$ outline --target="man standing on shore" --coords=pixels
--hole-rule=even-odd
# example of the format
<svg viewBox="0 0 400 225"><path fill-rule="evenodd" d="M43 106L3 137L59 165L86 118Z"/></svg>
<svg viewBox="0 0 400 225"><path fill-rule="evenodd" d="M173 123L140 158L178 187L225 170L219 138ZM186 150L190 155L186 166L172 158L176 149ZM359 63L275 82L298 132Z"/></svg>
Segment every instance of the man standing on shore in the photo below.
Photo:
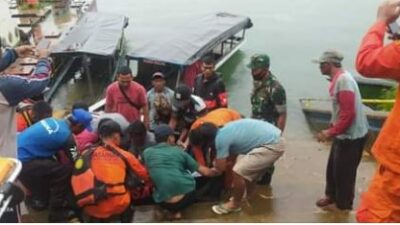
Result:
<svg viewBox="0 0 400 225"><path fill-rule="evenodd" d="M346 72L342 67L343 56L338 52L333 50L329 50L324 52L318 60L314 60L315 63L319 63L321 73L329 77L331 82L329 88L329 93L332 99L333 105L333 110L330 128L319 133L317 136L318 141L324 142L333 137L330 155L329 156L326 174L326 180L325 197L318 200L315 205L326 210L351 210L353 204L356 174L358 166L360 162L368 128L366 116L363 111L363 107L359 90L356 82L350 73Z"/></svg>
<svg viewBox="0 0 400 225"><path fill-rule="evenodd" d="M397 91L396 102L377 138L372 149L372 152L378 164L376 173L367 191L362 195L357 213L357 222L400 222L400 138L399 134L400 124L400 92ZM390 79L400 82L400 49L399 40L396 40L384 46L384 38L388 25L396 21L400 14L400 0L394 1L386 1L379 7L377 20L364 37L357 55L356 66L359 73L366 77Z"/></svg>

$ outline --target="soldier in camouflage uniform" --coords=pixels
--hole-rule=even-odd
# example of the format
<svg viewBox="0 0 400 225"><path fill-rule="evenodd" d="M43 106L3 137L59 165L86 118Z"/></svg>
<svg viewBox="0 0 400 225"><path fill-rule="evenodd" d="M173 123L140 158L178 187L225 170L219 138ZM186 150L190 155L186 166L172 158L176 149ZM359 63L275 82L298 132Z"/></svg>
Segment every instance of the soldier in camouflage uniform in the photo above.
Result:
<svg viewBox="0 0 400 225"><path fill-rule="evenodd" d="M269 55L263 54L258 54L251 57L251 61L248 67L252 70L253 84L253 90L251 95L252 113L252 118L263 120L273 124L283 132L286 122L286 95L283 87L269 69L270 63ZM270 184L273 172L275 167L271 167L259 182L261 184Z"/></svg>

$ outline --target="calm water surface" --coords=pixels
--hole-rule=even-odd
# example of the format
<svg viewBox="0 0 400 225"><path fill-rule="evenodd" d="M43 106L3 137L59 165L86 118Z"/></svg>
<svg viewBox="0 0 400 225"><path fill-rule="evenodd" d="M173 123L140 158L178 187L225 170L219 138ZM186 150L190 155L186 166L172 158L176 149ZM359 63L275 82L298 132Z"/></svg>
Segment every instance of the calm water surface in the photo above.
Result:
<svg viewBox="0 0 400 225"><path fill-rule="evenodd" d="M250 56L255 53L266 53L270 55L272 70L285 87L287 92L289 116L285 135L288 141L288 151L277 164L272 190L264 188L249 207L243 213L225 217L217 217L210 212L210 204L199 204L186 211L184 216L191 222L227 222L343 222L354 221L354 213L347 215L328 214L318 211L314 205L314 201L323 194L325 178L325 168L330 146L317 143L313 138L301 111L298 99L304 97L314 97L319 98L328 97L328 82L321 76L317 65L311 63L311 59L318 58L322 51L333 48L342 51L345 57L344 65L350 72L354 72L354 60L357 49L363 35L374 21L379 0L246 0L119 0L98 0L98 11L122 13L130 17L130 25L126 31L129 49L134 49L135 29L140 27L185 21L191 23L188 19L210 12L224 11L250 16L255 26L247 32L247 42L237 54L220 69L225 76L229 94L230 106L237 109L246 115L250 114L249 96L252 86L250 72L246 67ZM358 202L359 194L366 189L374 169L374 163L365 157L358 171L355 206ZM153 221L152 211L144 208L137 210L135 219L142 222ZM97 91L101 92L105 90L100 87Z"/></svg>
<svg viewBox="0 0 400 225"><path fill-rule="evenodd" d="M332 48L342 51L345 57L344 65L349 71L354 72L354 59L358 46L363 35L371 23L375 20L376 10L379 0L294 0L290 1L284 0L189 0L144 0L140 1L126 0L98 0L98 11L117 12L130 17L130 25L125 32L130 50L135 44L135 28L150 25L185 21L205 13L224 11L250 16L255 26L247 32L247 42L237 54L220 69L225 76L229 94L230 105L248 116L250 112L249 96L252 85L250 72L246 67L250 56L255 53L268 53L271 58L271 69L285 87L287 92L289 114L287 136L303 136L309 133L299 106L298 98L305 97L328 97L327 89L328 83L319 73L318 65L312 64L311 59L319 57L322 51Z"/></svg>

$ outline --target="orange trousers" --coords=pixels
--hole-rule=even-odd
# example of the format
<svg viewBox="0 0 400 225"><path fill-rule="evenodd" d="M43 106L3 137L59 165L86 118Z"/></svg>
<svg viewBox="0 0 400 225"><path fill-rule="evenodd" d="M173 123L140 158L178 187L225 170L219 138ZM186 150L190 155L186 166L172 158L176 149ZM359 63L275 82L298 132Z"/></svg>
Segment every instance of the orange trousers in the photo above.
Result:
<svg viewBox="0 0 400 225"><path fill-rule="evenodd" d="M361 197L360 205L357 211L356 217L358 222L373 223L379 223L400 222L400 174L393 172L381 165L380 164L369 187L368 191L364 193Z"/></svg>

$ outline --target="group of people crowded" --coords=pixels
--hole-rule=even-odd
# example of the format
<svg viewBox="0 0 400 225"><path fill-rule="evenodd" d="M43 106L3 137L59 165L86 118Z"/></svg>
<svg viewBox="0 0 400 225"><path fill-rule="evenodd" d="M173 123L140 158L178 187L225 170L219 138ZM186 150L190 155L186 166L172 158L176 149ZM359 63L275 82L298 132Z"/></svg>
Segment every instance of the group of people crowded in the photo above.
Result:
<svg viewBox="0 0 400 225"><path fill-rule="evenodd" d="M182 83L173 90L166 86L167 75L157 72L152 75L152 88L148 91L134 79L131 69L125 65L119 69L116 81L107 87L104 112L89 112L87 103L79 101L73 105L70 113L63 119L53 118L50 104L40 99L51 75L51 61L46 50L37 51L27 45L4 51L0 63L0 70L4 70L19 57L35 55L40 59L32 76L26 77L4 74L0 75L0 118L3 128L0 132L1 156L18 157L23 166L19 179L28 194L27 203L36 210L49 209L49 222L60 222L79 220L94 222L132 221L135 204L156 204L171 219L182 218L181 211L193 203L199 201L221 201L224 194L229 193L225 201L212 206L212 212L221 215L240 212L242 201L254 193L256 184L270 184L275 162L283 155L285 148L282 136L286 123L287 112L285 90L270 70L270 58L263 53L252 56L248 65L253 79L253 90L250 97L252 108L251 118L246 118L237 111L229 108L227 92L221 76L215 70L215 61L211 54L202 59L202 71L195 79L193 88ZM329 93L333 101L332 126L316 135L319 141L333 140L327 167L325 196L317 201L316 205L326 210L347 211L352 209L357 168L360 162L368 128L359 90L353 77L342 68L343 55L333 50L328 50L317 60L322 74L328 76L330 81ZM356 218L362 222L400 222L398 187L398 138L393 134L398 128L397 112L399 108L397 102L374 146L373 152L378 162L379 167L368 191L363 196ZM362 75L389 78L398 80L399 68L397 61L400 57L397 42L383 46L383 42L386 26L397 19L400 14L400 1L388 1L382 4L378 12L378 22L373 26L364 39L357 57L357 68Z"/></svg>
<svg viewBox="0 0 400 225"><path fill-rule="evenodd" d="M281 139L281 131L277 126L283 130L286 118L285 91L269 70L269 56L257 55L252 58L250 65L256 84L252 98L254 119L246 119L238 112L228 107L228 99L223 80L215 70L215 60L208 54L203 60L202 71L196 78L193 88L182 84L173 91L166 86L166 76L159 72L152 74L152 88L146 93L145 88L136 82L129 67L123 66L118 70L117 80L107 88L104 112L89 112L87 103L81 101L75 102L69 114L63 119L54 118L51 106L41 98L51 72L50 65L41 66L41 61L51 63L49 59L41 58L35 71L42 71L43 80L40 87L33 87L37 92L28 94L15 101L15 107L8 108L14 112L9 122L18 128L16 155L23 165L19 179L28 193L27 204L35 210L49 209L49 222L82 220L87 221L131 221L133 216L133 205L155 203L172 219L181 219L181 210L197 201L220 201L224 190L231 190L232 197L226 202L213 206L212 210L218 214L226 214L239 211L243 196L250 196L257 182L270 183L274 162L282 155L284 150ZM15 54L17 50L8 50L5 54ZM26 81L30 78L16 77ZM1 94L7 96L6 88ZM15 56L8 63L15 61ZM9 80L14 76L8 75Z"/></svg>

